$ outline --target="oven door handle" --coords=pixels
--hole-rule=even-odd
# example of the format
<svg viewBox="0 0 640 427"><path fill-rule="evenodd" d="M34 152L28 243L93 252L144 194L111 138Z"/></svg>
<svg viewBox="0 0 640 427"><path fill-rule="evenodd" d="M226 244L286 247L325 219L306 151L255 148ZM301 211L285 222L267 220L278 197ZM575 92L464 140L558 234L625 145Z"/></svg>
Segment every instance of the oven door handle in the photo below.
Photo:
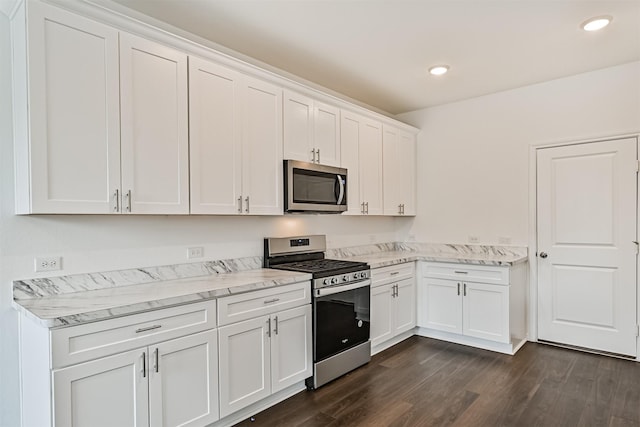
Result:
<svg viewBox="0 0 640 427"><path fill-rule="evenodd" d="M369 280L362 281L355 283L347 285L339 285L323 288L313 290L316 297L320 297L339 293L356 289L364 287L370 286L372 280L368 279Z"/></svg>

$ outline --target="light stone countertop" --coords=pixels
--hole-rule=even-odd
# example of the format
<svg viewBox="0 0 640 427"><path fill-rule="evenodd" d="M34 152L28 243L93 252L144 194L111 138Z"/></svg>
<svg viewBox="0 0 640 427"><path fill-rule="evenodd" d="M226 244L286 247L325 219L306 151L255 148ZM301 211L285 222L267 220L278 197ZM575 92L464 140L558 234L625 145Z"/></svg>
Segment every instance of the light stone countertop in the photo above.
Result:
<svg viewBox="0 0 640 427"><path fill-rule="evenodd" d="M508 266L527 261L527 256L519 254L497 255L462 253L445 253L401 251L390 251L362 255L341 257L341 259L353 261L367 262L371 268L377 268L395 265L408 262L421 261L442 262L481 265Z"/></svg>
<svg viewBox="0 0 640 427"><path fill-rule="evenodd" d="M51 328L104 320L116 317L188 303L196 302L261 289L297 283L311 279L311 274L268 269L250 270L184 279L163 281L62 294L38 298L20 299L12 301L14 308L40 323L44 327Z"/></svg>

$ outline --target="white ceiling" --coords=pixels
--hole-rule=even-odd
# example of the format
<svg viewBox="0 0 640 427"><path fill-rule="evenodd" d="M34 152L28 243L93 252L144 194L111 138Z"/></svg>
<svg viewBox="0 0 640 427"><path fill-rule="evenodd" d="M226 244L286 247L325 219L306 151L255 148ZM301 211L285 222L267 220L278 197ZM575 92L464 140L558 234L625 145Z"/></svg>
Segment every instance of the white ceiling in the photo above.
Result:
<svg viewBox="0 0 640 427"><path fill-rule="evenodd" d="M634 61L640 59L640 0L360 0L115 0L116 2L355 99L393 114L414 110ZM591 17L605 14L614 16L612 24L601 32L587 33L579 28L580 23ZM438 78L427 75L428 67L442 62L452 67L447 75Z"/></svg>

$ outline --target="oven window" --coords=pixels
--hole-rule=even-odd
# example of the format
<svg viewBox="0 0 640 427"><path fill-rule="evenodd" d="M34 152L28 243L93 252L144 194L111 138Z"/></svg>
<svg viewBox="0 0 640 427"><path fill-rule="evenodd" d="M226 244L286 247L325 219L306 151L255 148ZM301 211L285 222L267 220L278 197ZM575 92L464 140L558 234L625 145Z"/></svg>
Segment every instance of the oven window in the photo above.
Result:
<svg viewBox="0 0 640 427"><path fill-rule="evenodd" d="M293 202L298 203L333 204L337 204L337 200L339 192L336 190L337 182L337 175L295 168L293 170Z"/></svg>
<svg viewBox="0 0 640 427"><path fill-rule="evenodd" d="M370 328L370 286L365 286L361 288L320 297L314 298L314 326L315 332L314 361L317 362L369 340Z"/></svg>

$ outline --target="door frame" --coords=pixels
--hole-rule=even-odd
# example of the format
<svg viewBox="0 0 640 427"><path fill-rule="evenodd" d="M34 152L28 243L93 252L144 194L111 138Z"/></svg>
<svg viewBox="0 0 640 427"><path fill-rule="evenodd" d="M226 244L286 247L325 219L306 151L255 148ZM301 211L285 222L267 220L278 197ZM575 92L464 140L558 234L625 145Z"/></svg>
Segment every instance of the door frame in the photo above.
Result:
<svg viewBox="0 0 640 427"><path fill-rule="evenodd" d="M529 248L528 253L529 273L528 314L528 341L538 342L538 307L537 242L537 152L541 149L609 141L631 138L635 138L640 158L640 131L633 133L617 134L581 139L567 139L548 142L534 142L529 144L529 214L528 235ZM640 325L640 294L639 290L640 256L636 256L636 323ZM636 239L640 233L640 198L637 193L636 198ZM636 361L640 361L640 338L636 340L637 352ZM640 191L640 174L637 174L638 193Z"/></svg>

